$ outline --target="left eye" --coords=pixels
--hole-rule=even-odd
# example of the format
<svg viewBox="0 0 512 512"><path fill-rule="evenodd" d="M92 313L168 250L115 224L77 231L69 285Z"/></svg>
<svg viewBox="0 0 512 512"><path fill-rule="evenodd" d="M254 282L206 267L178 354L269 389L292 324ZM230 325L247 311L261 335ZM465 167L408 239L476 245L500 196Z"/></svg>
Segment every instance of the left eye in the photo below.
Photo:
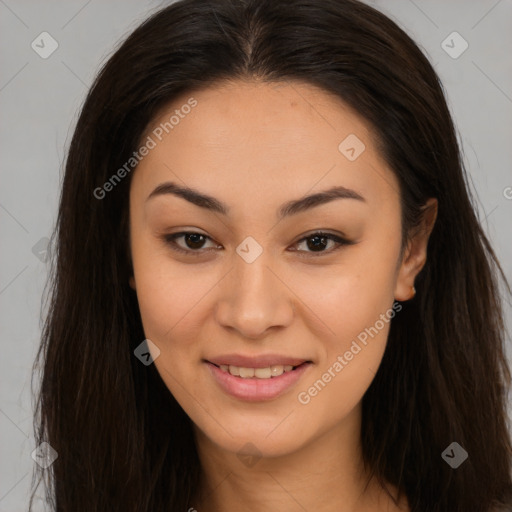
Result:
<svg viewBox="0 0 512 512"><path fill-rule="evenodd" d="M331 233L316 232L301 239L297 244L306 243L306 246L310 249L312 253L319 253L321 254L330 253L344 246L353 244L353 242ZM334 247L326 251L322 250L327 246L329 241L333 243ZM309 250L304 252L310 252Z"/></svg>
<svg viewBox="0 0 512 512"><path fill-rule="evenodd" d="M197 256L212 250L212 248L201 251L203 247L204 241L213 239L205 235L195 232L182 232L164 236L164 240L173 250L191 255ZM301 239L294 245L299 245L305 242L311 251L293 250L297 252L304 252L319 253L319 255L333 252L343 246L355 243L332 233L316 232ZM184 237L187 247L183 247L178 244L176 240ZM327 247L329 241L334 242L334 247L327 251L323 250ZM221 247L217 245L217 248Z"/></svg>

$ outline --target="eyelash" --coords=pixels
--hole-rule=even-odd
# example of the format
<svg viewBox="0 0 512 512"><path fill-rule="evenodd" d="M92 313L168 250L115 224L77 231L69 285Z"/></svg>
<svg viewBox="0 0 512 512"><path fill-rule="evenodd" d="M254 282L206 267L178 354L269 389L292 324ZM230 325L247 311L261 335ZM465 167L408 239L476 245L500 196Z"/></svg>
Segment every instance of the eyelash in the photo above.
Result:
<svg viewBox="0 0 512 512"><path fill-rule="evenodd" d="M335 242L340 245L330 250L326 251L321 251L317 253L313 251L294 251L300 254L305 252L314 257L330 254L344 246L353 245L355 242L344 239L332 233L328 233L320 231L319 232L315 232L297 241L295 245L299 244L309 239L316 237L326 238ZM202 250L185 249L177 245L175 241L176 239L184 236L193 234L202 236L206 239L212 240L211 238L201 233L195 232L185 232L181 232L169 235L164 235L163 238L166 244L169 245L172 250L178 252L191 256L199 256L215 248ZM301 254L300 257L311 257Z"/></svg>

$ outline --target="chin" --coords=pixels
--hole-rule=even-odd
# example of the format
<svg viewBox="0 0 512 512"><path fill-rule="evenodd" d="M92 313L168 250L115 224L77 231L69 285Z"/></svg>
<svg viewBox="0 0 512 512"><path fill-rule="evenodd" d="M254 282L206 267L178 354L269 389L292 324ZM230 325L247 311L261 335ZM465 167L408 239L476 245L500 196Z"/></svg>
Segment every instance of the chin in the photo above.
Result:
<svg viewBox="0 0 512 512"><path fill-rule="evenodd" d="M234 454L243 459L245 455L257 458L273 458L285 456L294 453L306 444L308 439L302 425L300 429L292 429L279 426L279 422L275 422L273 427L269 427L268 421L259 423L255 420L250 427L242 423L238 426L231 426L228 433L220 427L216 426L206 430L200 429L201 435L207 438L209 442L215 444L221 449Z"/></svg>

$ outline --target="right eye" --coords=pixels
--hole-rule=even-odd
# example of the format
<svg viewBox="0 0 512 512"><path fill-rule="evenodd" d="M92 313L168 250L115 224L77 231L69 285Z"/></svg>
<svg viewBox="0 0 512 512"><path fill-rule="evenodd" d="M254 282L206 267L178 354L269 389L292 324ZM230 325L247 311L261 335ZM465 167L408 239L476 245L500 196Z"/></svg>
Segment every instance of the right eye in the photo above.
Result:
<svg viewBox="0 0 512 512"><path fill-rule="evenodd" d="M202 249L205 240L211 240L211 238L201 233L193 232L181 232L163 236L165 241L170 247L172 250L190 255L197 256L212 250L210 249L206 251L197 249ZM175 241L180 238L184 238L184 241L189 247L182 247Z"/></svg>

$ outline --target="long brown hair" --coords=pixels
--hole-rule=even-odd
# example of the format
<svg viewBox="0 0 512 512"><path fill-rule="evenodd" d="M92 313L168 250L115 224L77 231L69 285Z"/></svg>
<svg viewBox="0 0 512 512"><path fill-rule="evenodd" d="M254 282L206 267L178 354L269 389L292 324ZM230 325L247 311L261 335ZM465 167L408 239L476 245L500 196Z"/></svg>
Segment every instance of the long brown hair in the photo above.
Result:
<svg viewBox="0 0 512 512"><path fill-rule="evenodd" d="M336 95L360 114L373 129L380 152L400 181L403 241L418 222L423 204L432 196L438 199L438 217L428 245L428 261L416 280L417 294L392 321L387 348L376 377L363 398L362 442L364 461L381 482L390 482L406 494L413 512L487 512L505 500L511 491L511 444L507 422L506 399L511 377L504 351L505 334L498 279L511 291L476 214L453 124L437 74L415 43L391 20L372 7L353 0L180 0L152 15L123 42L100 71L85 100L68 152L56 226L50 244L49 307L34 368L42 372L34 422L36 441L49 443L59 456L46 471L48 500L58 512L187 510L201 470L192 434L191 422L162 381L154 365L145 366L133 355L144 336L135 292L129 286L131 266L128 244L128 194L132 172L101 200L92 192L107 182L138 148L143 132L159 110L179 94L225 80L304 81ZM440 455L454 441L468 452L468 459L455 470Z"/></svg>

